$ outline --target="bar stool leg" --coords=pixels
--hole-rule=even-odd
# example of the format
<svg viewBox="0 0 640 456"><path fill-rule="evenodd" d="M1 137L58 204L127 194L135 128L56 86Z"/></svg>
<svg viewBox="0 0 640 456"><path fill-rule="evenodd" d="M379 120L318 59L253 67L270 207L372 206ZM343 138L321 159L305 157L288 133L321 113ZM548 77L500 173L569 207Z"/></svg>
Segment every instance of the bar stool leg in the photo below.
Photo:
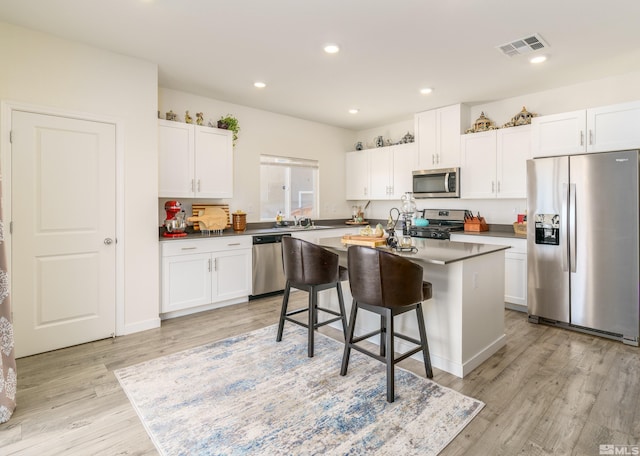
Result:
<svg viewBox="0 0 640 456"><path fill-rule="evenodd" d="M433 374L429 351L427 338L425 325L422 308L422 303L418 303L416 309L420 338L425 366L426 374L427 378L433 378Z"/></svg>
<svg viewBox="0 0 640 456"><path fill-rule="evenodd" d="M395 389L394 360L394 321L391 309L385 309L386 331L385 343L386 355L387 390L387 401L391 403L395 401L395 395L394 391Z"/></svg>
<svg viewBox="0 0 640 456"><path fill-rule="evenodd" d="M276 341L279 342L282 340L284 326L290 292L290 282L287 280L286 282L280 316L278 328Z"/></svg>
<svg viewBox="0 0 640 456"><path fill-rule="evenodd" d="M316 304L317 294L315 289L313 286L308 290L309 295L308 324L308 357L314 357L314 333L316 328L317 316L317 309Z"/></svg>
<svg viewBox="0 0 640 456"><path fill-rule="evenodd" d="M347 341L347 332L348 326L346 316L346 311L345 309L341 283L338 281L336 286L337 290L339 305L339 309L341 316L341 318L343 329L344 340Z"/></svg>
<svg viewBox="0 0 640 456"><path fill-rule="evenodd" d="M385 357L386 355L386 336L387 328L385 316L381 314L380 317L380 335L379 352L381 357Z"/></svg>
<svg viewBox="0 0 640 456"><path fill-rule="evenodd" d="M350 315L348 328L348 332L347 336L345 340L345 345L341 367L340 375L344 377L347 373L348 366L352 342L354 337L354 333L356 320L357 310L357 303L355 299L353 299Z"/></svg>

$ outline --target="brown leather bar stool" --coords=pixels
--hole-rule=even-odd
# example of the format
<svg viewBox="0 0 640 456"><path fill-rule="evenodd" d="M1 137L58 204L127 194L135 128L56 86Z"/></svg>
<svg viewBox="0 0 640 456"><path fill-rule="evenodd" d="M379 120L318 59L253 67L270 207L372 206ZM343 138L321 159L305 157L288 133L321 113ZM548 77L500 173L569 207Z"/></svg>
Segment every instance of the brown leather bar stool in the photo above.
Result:
<svg viewBox="0 0 640 456"><path fill-rule="evenodd" d="M421 301L432 298L432 284L423 280L423 267L395 254L363 246L349 246L348 251L348 274L353 301L340 374L346 376L351 348L355 349L386 364L387 378L387 402L394 402L395 397L394 390L395 381L394 374L395 364L422 350L427 378L433 378ZM394 317L412 310L416 310L420 340L394 332ZM363 309L381 315L381 329L356 337L354 331L358 309ZM355 344L380 333L380 354L378 355ZM394 336L408 341L418 346L395 358L394 345Z"/></svg>
<svg viewBox="0 0 640 456"><path fill-rule="evenodd" d="M299 325L308 328L308 357L314 357L314 331L320 327L339 320L342 322L343 330L346 339L347 324L341 282L348 279L347 270L338 264L339 256L315 244L299 239L288 236L282 238L282 250L284 270L286 281L276 341L280 342L282 338L285 320ZM334 287L338 290L339 313L331 309L319 307L317 303L317 292ZM308 307L290 311L287 309L291 287L306 291L309 293ZM304 311L308 312L308 323L302 322L291 317ZM318 310L336 316L318 323Z"/></svg>

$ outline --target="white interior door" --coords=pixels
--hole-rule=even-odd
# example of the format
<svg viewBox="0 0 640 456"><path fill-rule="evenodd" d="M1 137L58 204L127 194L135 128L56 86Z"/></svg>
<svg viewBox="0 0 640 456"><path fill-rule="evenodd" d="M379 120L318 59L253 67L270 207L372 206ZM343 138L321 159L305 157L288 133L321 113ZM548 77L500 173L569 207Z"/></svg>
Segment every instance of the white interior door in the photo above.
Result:
<svg viewBox="0 0 640 456"><path fill-rule="evenodd" d="M15 110L11 118L11 176L12 236L11 274L16 356L20 357L109 337L115 333L116 221L116 149L114 124L25 112Z"/></svg>

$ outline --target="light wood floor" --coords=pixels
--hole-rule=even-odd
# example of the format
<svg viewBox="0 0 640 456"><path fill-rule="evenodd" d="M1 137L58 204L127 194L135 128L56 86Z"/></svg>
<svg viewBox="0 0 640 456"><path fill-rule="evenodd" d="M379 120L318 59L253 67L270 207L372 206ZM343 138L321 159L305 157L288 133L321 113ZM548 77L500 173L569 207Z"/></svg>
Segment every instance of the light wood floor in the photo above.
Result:
<svg viewBox="0 0 640 456"><path fill-rule="evenodd" d="M599 455L599 444L640 445L640 349L605 339L529 323L524 313L505 310L507 345L463 380L434 368L434 381L485 402L486 407L441 454L447 455L535 455L554 454ZM157 454L135 412L113 375L113 370L146 360L277 323L281 297L272 297L167 321L158 329L55 351L18 360L18 406L10 422L0 426L0 455L128 455ZM407 359L401 366L424 375L423 364ZM306 300L306 293L295 293L292 300ZM329 328L328 333L340 333Z"/></svg>

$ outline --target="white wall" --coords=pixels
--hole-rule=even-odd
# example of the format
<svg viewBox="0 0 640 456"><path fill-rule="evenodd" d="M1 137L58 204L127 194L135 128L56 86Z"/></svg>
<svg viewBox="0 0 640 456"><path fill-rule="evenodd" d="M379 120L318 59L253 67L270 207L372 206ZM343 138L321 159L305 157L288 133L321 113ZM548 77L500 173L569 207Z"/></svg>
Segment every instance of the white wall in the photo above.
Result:
<svg viewBox="0 0 640 456"><path fill-rule="evenodd" d="M542 115L546 115L608 105L640 99L640 71L583 83L486 103L469 106L471 124L475 122L482 112L499 126L506 123L524 107L530 112ZM492 200L439 199L418 199L417 204L418 208L437 208L466 209L481 213L488 223L497 224L509 224L515 221L517 214L526 212L526 199ZM357 132L358 140L373 144L373 139L380 135L393 138L405 128L414 134L413 119ZM399 206L400 201L373 201L369 207L367 217L387 219L390 208Z"/></svg>
<svg viewBox="0 0 640 456"><path fill-rule="evenodd" d="M350 150L355 143L355 132L348 130L216 100L188 93L160 87L158 94L159 108L162 116L170 110L177 114L182 122L187 109L194 118L196 112L203 112L206 125L210 119L215 123L222 115L231 114L238 119L240 127L239 138L234 149L234 198L227 200L197 200L198 204L217 203L228 203L231 211L240 210L247 212L247 222L260 222L259 203L260 205L259 166L260 154L276 155L319 160L320 172L320 218L328 219L346 217L350 217L350 207L345 200L345 151ZM159 201L159 226L166 215L163 210L165 199ZM194 201L181 199L187 212Z"/></svg>
<svg viewBox="0 0 640 456"><path fill-rule="evenodd" d="M126 333L158 326L159 300L157 206L157 65L68 41L49 35L0 22L0 58L2 69L0 73L0 99L45 107L119 119L124 126L123 147L124 151L123 174L118 177L124 180L124 239L118 240L124 244L124 315L120 315ZM12 195L14 201L19 201L19 195Z"/></svg>

